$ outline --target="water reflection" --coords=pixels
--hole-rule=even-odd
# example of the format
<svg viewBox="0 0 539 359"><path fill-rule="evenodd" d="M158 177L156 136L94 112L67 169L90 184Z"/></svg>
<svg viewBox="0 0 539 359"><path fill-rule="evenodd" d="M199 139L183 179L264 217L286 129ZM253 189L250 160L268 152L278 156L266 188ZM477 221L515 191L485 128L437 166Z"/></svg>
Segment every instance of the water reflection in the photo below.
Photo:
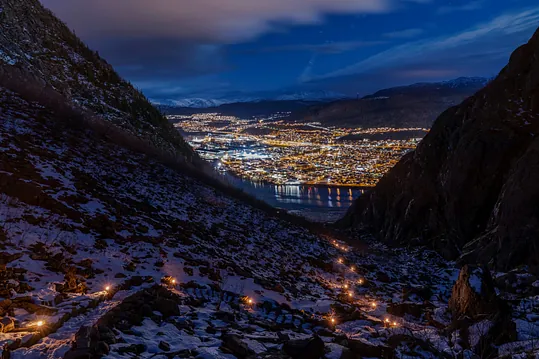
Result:
<svg viewBox="0 0 539 359"><path fill-rule="evenodd" d="M351 187L337 187L294 185L274 185L265 183L255 182L234 177L229 180L233 184L248 193L278 208L282 208L294 213L305 215L312 219L327 221L335 220L342 216L350 206L354 200L364 191L360 189Z"/></svg>

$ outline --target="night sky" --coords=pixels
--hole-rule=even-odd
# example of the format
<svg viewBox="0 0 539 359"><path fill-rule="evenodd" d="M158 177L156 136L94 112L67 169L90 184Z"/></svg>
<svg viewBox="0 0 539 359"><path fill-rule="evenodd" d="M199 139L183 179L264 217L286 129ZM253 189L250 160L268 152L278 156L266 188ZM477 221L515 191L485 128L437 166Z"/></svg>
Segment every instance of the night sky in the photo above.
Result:
<svg viewBox="0 0 539 359"><path fill-rule="evenodd" d="M494 76L506 63L511 52L530 37L539 25L539 5L533 0L300 0L41 0L114 66L120 73L155 100L198 97L211 98L277 90L326 90L349 94L364 94L386 87L424 81L446 80L462 76Z"/></svg>

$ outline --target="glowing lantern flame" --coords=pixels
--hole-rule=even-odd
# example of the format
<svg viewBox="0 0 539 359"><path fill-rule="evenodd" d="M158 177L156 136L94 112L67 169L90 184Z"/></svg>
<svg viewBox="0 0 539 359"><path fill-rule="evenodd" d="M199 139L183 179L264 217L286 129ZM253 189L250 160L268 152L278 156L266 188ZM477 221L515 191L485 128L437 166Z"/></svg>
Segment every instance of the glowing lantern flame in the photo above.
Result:
<svg viewBox="0 0 539 359"><path fill-rule="evenodd" d="M37 321L36 324L37 327L42 327L44 324L44 322L42 321Z"/></svg>

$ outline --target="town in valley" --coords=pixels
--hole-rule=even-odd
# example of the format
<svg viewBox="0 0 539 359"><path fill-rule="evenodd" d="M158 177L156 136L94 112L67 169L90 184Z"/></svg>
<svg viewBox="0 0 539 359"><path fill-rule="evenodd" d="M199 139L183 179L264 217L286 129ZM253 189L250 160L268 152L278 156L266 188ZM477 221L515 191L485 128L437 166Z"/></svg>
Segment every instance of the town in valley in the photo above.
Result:
<svg viewBox="0 0 539 359"><path fill-rule="evenodd" d="M414 149L429 130L421 128L348 128L327 127L315 122L294 122L287 120L287 113L279 113L263 118L253 118L245 119L213 113L200 113L187 116L181 115L168 116L171 120L201 157L213 163L218 170L246 179L279 185L296 184L333 186L366 187L373 187L385 173L398 162L403 155Z"/></svg>

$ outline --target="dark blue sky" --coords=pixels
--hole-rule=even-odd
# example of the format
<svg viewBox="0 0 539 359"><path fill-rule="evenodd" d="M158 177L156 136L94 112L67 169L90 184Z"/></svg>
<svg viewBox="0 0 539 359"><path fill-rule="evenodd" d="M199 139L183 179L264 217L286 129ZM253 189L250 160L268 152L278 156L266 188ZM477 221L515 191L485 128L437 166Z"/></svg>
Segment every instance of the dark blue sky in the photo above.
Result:
<svg viewBox="0 0 539 359"><path fill-rule="evenodd" d="M297 90L328 90L347 94L366 93L385 87L424 81L434 81L466 76L493 76L503 67L513 49L527 40L539 25L539 4L534 0L276 0L42 0L85 40L96 49L124 75L153 99L171 99L197 97L211 98L282 89Z"/></svg>

